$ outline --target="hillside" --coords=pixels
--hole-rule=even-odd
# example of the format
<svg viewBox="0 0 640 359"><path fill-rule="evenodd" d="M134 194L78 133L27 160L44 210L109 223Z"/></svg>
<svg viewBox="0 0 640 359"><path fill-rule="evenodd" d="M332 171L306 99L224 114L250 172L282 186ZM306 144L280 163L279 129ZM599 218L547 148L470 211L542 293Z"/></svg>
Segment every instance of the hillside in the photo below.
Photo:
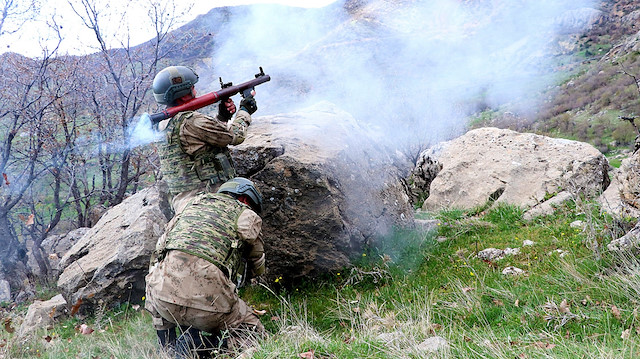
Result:
<svg viewBox="0 0 640 359"><path fill-rule="evenodd" d="M591 143L606 154L615 154L622 150L632 149L637 130L627 121L621 120L619 116L634 117L640 115L640 39L639 31L640 1L604 1L600 5L601 12L591 27L584 33L576 37L570 52L556 56L557 64L555 71L556 84L543 91L543 95L546 100L528 120L524 120L507 105L500 109L494 108L480 115L476 127L486 124L574 139ZM572 56L571 60L566 59L568 55Z"/></svg>

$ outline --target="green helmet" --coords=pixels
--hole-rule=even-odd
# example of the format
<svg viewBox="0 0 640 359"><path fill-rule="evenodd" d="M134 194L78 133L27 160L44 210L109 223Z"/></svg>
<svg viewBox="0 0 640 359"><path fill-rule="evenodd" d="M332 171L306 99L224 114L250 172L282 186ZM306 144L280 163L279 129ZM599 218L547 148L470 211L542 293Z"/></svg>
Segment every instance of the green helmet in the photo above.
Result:
<svg viewBox="0 0 640 359"><path fill-rule="evenodd" d="M226 193L231 194L235 196L246 195L250 199L253 204L254 209L258 212L261 212L262 208L262 196L258 190L255 187L253 182L245 178L241 177L235 177L221 185L217 192L220 193Z"/></svg>
<svg viewBox="0 0 640 359"><path fill-rule="evenodd" d="M190 93L192 88L198 80L198 76L194 71L187 67L183 66L170 66L160 71L156 76L155 76L152 87L154 98L158 104L167 105L172 105L175 100Z"/></svg>

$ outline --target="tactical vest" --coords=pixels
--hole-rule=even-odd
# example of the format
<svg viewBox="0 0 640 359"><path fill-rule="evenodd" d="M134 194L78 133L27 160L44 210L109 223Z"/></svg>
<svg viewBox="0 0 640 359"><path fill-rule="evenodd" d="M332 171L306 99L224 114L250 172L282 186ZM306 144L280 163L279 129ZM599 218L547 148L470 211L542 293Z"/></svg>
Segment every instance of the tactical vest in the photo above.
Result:
<svg viewBox="0 0 640 359"><path fill-rule="evenodd" d="M239 285L245 276L244 270L246 266L242 256L242 249L244 242L238 237L237 222L241 212L249 207L226 194L212 193L204 193L194 198L179 216L173 228L168 232L164 243L158 243L156 250L161 259L168 250L178 250L204 259L212 263L222 270L235 283Z"/></svg>
<svg viewBox="0 0 640 359"><path fill-rule="evenodd" d="M166 141L159 146L160 158L163 174L163 179L168 183L170 194L175 195L184 191L188 191L205 187L210 184L215 184L223 182L235 177L235 171L229 150L225 147L208 146L207 150L194 155L188 155L182 148L179 137L180 127L184 120L194 115L190 110L178 114L170 120L166 130Z"/></svg>

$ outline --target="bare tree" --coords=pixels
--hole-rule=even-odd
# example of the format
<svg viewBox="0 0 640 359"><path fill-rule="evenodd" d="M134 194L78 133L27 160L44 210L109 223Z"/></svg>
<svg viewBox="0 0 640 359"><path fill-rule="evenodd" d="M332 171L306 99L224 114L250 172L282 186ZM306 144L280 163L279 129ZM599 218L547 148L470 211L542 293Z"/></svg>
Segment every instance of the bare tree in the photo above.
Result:
<svg viewBox="0 0 640 359"><path fill-rule="evenodd" d="M169 31L176 25L175 8L172 1L166 2L149 1L148 6L149 23L155 34L150 47L132 46L127 32L118 42L120 47L115 49L110 47L102 26L108 20L104 14L99 2L95 0L81 0L79 5L72 5L76 14L81 18L84 24L95 36L98 51L95 58L95 73L100 74L92 79L88 87L92 89L88 97L101 145L98 149L98 158L100 163L102 194L102 201L112 205L120 203L128 192L135 192L142 175L149 171L145 153L149 149L134 149L131 144L132 127L135 119L148 102L148 94L153 78L157 71L160 62L170 49L163 45Z"/></svg>
<svg viewBox="0 0 640 359"><path fill-rule="evenodd" d="M40 2L37 0L0 0L0 36L14 33L20 30L24 24L33 19L38 15L40 7Z"/></svg>
<svg viewBox="0 0 640 359"><path fill-rule="evenodd" d="M69 219L75 217L75 226L90 226L90 207L105 203L113 205L121 202L127 193L136 191L143 176L148 173L155 174L153 147L134 148L131 144L131 130L136 117L149 103L148 93L154 76L163 57L176 49L166 44L169 31L176 25L175 13L165 3L149 2L148 12L155 34L149 46L130 46L128 35L121 39L117 48L110 48L100 23L109 19L103 18L95 0L79 0L80 7L74 8L87 27L94 33L98 47L97 53L82 57L67 56L56 57L58 47L43 50L41 58L28 58L12 53L3 54L0 65L0 153L0 278L4 273L14 287L21 287L28 274L26 267L27 238L33 242L34 255L44 275L48 269L40 247L42 241L61 223L69 223ZM0 35L12 17L13 2L0 0L0 6L5 5L5 13L0 14ZM58 46L62 40L53 19L52 28L58 36Z"/></svg>
<svg viewBox="0 0 640 359"><path fill-rule="evenodd" d="M38 160L45 172L33 182L25 196L23 208L28 209L29 217L22 216L21 230L23 235L30 237L33 241L32 253L40 268L40 274L45 275L50 269L42 251L41 242L61 223L64 211L78 202L74 194L77 165L75 156L78 145L78 137L82 135L84 104L77 93L80 89L76 79L76 74L82 70L82 59L73 57L59 57L51 61L49 75L43 89L47 97L52 99L52 104L47 110L47 115L39 125L43 147Z"/></svg>
<svg viewBox="0 0 640 359"><path fill-rule="evenodd" d="M56 95L50 92L49 78L53 57L45 54L42 59L29 59L16 54L5 54L1 62L3 77L0 92L2 100L0 114L0 171L2 178L0 185L0 250L1 268L4 273L12 273L8 277L12 285L19 286L27 274L25 263L26 248L24 239L19 240L10 215L13 209L19 208L32 184L50 168L50 164L41 160L45 149L46 138L50 136L52 130L49 126L49 114L56 100ZM30 213L25 213L28 224L33 218Z"/></svg>
<svg viewBox="0 0 640 359"><path fill-rule="evenodd" d="M637 119L637 116L620 116L620 120L627 121L634 127L636 133L636 137L634 143L634 153L640 149L640 131L635 123L635 119ZM623 64L619 63L620 68L621 68L620 72L628 76L632 79L636 89L640 96L640 79L634 74L627 70Z"/></svg>

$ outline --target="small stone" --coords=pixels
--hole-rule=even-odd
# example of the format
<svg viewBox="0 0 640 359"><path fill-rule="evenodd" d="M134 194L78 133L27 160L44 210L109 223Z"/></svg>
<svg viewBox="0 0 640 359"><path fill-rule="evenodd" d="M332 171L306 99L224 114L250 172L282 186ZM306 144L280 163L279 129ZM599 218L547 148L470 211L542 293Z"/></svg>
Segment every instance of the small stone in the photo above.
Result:
<svg viewBox="0 0 640 359"><path fill-rule="evenodd" d="M525 271L519 268L511 266L507 267L502 271L503 276L504 275L521 275L525 274Z"/></svg>
<svg viewBox="0 0 640 359"><path fill-rule="evenodd" d="M562 258L570 254L568 253L570 252L561 249L557 249L549 253L549 255L552 255L557 254Z"/></svg>
<svg viewBox="0 0 640 359"><path fill-rule="evenodd" d="M449 345L446 339L442 337L438 336L434 336L427 339L418 345L416 349L421 352L431 353L435 353L440 351L444 349L448 349Z"/></svg>
<svg viewBox="0 0 640 359"><path fill-rule="evenodd" d="M484 260L495 260L500 259L504 257L504 251L499 249L493 248L488 248L481 251L477 254L477 257Z"/></svg>
<svg viewBox="0 0 640 359"><path fill-rule="evenodd" d="M507 255L511 256L512 255L516 255L520 253L520 248L507 248L504 250L504 254Z"/></svg>
<svg viewBox="0 0 640 359"><path fill-rule="evenodd" d="M570 227L573 228L577 228L581 229L585 227L584 222L580 220L577 220L571 223L570 222Z"/></svg>

